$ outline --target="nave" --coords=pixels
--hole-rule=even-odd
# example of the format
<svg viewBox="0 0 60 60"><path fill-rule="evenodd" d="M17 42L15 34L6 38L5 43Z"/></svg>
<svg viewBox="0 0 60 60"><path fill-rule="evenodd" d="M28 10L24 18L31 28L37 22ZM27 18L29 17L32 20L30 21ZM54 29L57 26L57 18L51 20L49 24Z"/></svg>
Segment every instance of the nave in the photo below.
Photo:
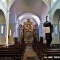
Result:
<svg viewBox="0 0 60 60"><path fill-rule="evenodd" d="M0 60L60 60L60 0L0 0ZM31 43L31 46L27 46L26 43L29 44L27 43ZM43 42L41 43L40 43L41 41L41 37ZM20 43L24 42L23 43L23 44ZM19 43L16 43L17 42ZM53 45L50 45L51 44Z"/></svg>
<svg viewBox="0 0 60 60"><path fill-rule="evenodd" d="M58 44L56 44L50 45L50 47L45 44L42 44L39 42L35 43L34 43L30 46L25 45L27 44L23 44L17 43L13 45L9 45L8 47L4 46L1 46L0 44L0 60L60 60L60 45Z"/></svg>
<svg viewBox="0 0 60 60"><path fill-rule="evenodd" d="M50 45L50 47L45 44L35 43L32 45L34 50L37 54L40 60L60 60L60 44L54 44Z"/></svg>
<svg viewBox="0 0 60 60"><path fill-rule="evenodd" d="M26 46L25 52L24 55L23 60L39 60L39 58L36 53L33 49L32 46Z"/></svg>

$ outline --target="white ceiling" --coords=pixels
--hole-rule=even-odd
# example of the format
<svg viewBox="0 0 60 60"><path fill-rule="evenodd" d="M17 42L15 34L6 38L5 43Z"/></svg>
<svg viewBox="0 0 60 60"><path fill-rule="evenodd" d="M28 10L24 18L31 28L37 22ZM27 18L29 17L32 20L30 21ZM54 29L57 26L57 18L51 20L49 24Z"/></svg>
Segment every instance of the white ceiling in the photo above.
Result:
<svg viewBox="0 0 60 60"><path fill-rule="evenodd" d="M11 7L10 12L10 21L11 23L14 22L15 18L17 17L23 13L29 12L34 13L37 15L41 16L44 8L46 8L46 7L45 3L41 0L15 0L15 1ZM16 17L15 16L16 14Z"/></svg>

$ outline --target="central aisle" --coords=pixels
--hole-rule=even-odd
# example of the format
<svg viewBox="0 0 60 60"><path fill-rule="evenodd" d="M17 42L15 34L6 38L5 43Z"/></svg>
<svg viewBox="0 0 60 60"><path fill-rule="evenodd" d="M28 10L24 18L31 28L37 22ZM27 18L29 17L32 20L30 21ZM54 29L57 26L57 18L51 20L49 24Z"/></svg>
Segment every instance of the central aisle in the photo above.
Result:
<svg viewBox="0 0 60 60"><path fill-rule="evenodd" d="M24 54L23 60L39 60L38 56L37 55L33 49L32 46L27 46Z"/></svg>

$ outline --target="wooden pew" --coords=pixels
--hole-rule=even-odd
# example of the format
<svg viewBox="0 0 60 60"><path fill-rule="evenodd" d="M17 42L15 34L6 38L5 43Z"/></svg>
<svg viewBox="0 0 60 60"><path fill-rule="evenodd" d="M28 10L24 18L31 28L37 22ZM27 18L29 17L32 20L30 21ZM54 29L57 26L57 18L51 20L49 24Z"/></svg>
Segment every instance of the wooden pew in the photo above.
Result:
<svg viewBox="0 0 60 60"><path fill-rule="evenodd" d="M47 49L49 50L44 50L42 56L42 60L52 60L50 59L55 60L60 60L60 49ZM49 59L49 57L50 57L50 58Z"/></svg>
<svg viewBox="0 0 60 60"><path fill-rule="evenodd" d="M42 48L40 44L41 43L35 43L33 44L32 45L32 46L34 50L37 54L40 59L41 59L41 55L42 57L41 53L42 54L41 48Z"/></svg>
<svg viewBox="0 0 60 60"><path fill-rule="evenodd" d="M0 58L5 58L10 59L8 58L15 59L19 59L20 60L20 51L16 50L15 51L12 47L11 49L5 48L0 48Z"/></svg>
<svg viewBox="0 0 60 60"><path fill-rule="evenodd" d="M49 47L44 44L42 45L38 43L34 44L33 43L33 48L37 54L39 56L40 60L60 60L60 48L57 47L57 44L56 46L54 45L53 47ZM59 46L59 45L58 44L58 46Z"/></svg>
<svg viewBox="0 0 60 60"><path fill-rule="evenodd" d="M13 45L6 47L0 47L0 59L3 58L1 59L5 58L9 59L10 58L14 60L21 60L22 57L24 53L25 47L25 45L21 45L19 44L17 45Z"/></svg>

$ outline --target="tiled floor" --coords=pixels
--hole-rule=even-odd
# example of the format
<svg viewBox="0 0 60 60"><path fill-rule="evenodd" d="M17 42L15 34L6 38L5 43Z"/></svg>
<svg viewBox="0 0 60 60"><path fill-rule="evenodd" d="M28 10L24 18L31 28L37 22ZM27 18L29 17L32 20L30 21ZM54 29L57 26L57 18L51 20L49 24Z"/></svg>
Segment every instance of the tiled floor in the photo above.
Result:
<svg viewBox="0 0 60 60"><path fill-rule="evenodd" d="M34 60L39 60L36 54L36 53L31 46L27 46L25 51L23 60L27 60L28 57L34 57L36 59Z"/></svg>

